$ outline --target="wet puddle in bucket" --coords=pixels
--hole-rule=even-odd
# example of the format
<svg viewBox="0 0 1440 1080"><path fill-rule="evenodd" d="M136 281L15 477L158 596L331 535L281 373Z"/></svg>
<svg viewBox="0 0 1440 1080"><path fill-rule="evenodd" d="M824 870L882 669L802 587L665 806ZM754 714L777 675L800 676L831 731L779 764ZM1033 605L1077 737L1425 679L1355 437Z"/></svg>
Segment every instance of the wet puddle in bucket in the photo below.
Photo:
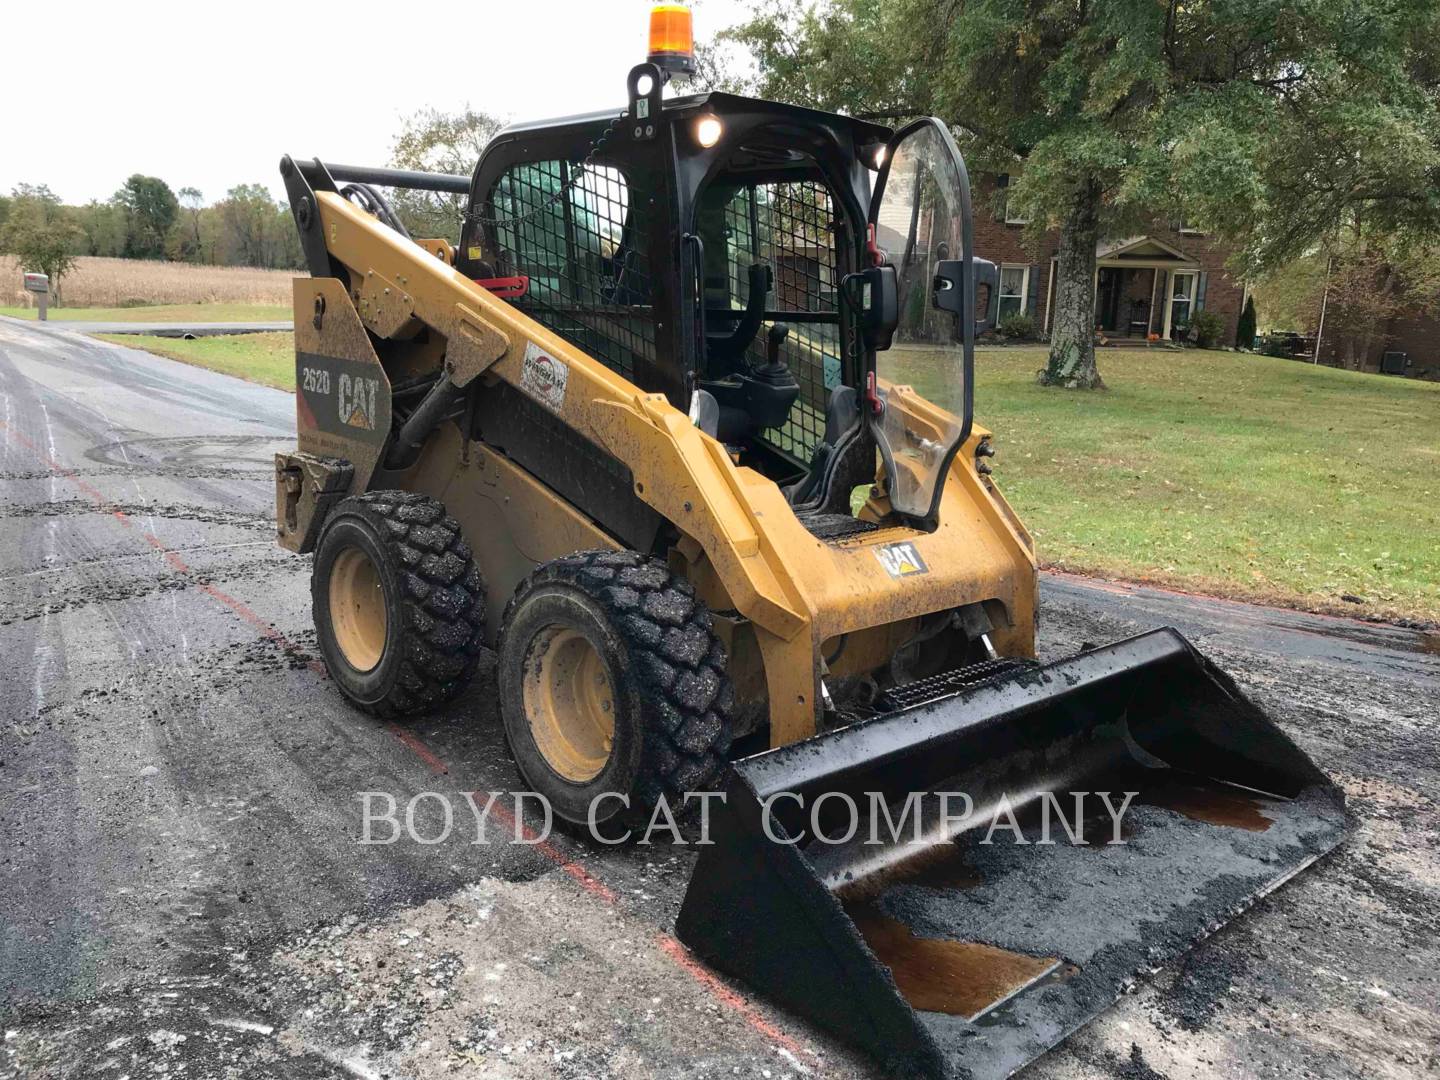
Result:
<svg viewBox="0 0 1440 1080"><path fill-rule="evenodd" d="M870 949L890 970L900 994L914 1009L955 1015L971 1020L1056 970L1062 962L1056 957L1034 957L979 943L916 937L906 925L888 917L872 905L860 903L845 907Z"/></svg>
<svg viewBox="0 0 1440 1080"><path fill-rule="evenodd" d="M905 884L945 890L969 890L981 884L982 880L977 870L966 862L961 849L953 844L943 844L934 849L928 856L917 860L902 869L900 874L886 884Z"/></svg>
<svg viewBox="0 0 1440 1080"><path fill-rule="evenodd" d="M1192 820L1254 832L1266 832L1275 822L1261 811L1271 800L1260 794L1168 770L1159 781L1144 785L1135 802L1170 810Z"/></svg>

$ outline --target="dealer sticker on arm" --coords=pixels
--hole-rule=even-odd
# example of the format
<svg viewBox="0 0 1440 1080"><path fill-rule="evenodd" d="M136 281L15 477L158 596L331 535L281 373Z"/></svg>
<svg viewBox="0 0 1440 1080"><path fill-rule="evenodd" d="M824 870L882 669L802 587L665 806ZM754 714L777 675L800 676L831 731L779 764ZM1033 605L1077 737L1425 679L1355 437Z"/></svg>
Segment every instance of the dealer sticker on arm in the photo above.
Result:
<svg viewBox="0 0 1440 1080"><path fill-rule="evenodd" d="M897 578L919 575L928 573L928 567L913 543L907 542L897 542L874 548L877 558L891 576Z"/></svg>
<svg viewBox="0 0 1440 1080"><path fill-rule="evenodd" d="M522 389L554 412L560 412L564 403L568 379L568 365L563 361L551 356L531 341L527 346L524 354L520 384Z"/></svg>

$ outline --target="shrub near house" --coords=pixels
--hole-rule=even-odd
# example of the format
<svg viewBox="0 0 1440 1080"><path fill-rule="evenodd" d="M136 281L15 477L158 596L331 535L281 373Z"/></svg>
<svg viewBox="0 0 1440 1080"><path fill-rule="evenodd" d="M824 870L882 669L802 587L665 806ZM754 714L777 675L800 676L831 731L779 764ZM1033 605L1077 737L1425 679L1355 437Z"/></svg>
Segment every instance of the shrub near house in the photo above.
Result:
<svg viewBox="0 0 1440 1080"><path fill-rule="evenodd" d="M1022 311L1014 311L1008 313L1001 318L997 326L997 331L1001 338L1017 341L1035 341L1038 336L1038 327L1035 319L1030 315Z"/></svg>

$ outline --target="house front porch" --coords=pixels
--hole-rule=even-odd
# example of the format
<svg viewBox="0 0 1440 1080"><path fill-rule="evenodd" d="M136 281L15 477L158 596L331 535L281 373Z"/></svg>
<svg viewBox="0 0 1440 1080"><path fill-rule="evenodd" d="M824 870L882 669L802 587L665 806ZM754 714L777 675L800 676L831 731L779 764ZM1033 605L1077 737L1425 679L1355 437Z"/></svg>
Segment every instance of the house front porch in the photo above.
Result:
<svg viewBox="0 0 1440 1080"><path fill-rule="evenodd" d="M1194 313L1203 309L1207 275L1196 260L1174 247L1152 237L1144 236L1120 241L1103 242L1097 246L1097 268L1095 278L1096 328L1114 343L1146 344L1153 334L1161 340L1182 340ZM1045 311L1045 331L1050 332L1054 298L1056 258L1052 257Z"/></svg>

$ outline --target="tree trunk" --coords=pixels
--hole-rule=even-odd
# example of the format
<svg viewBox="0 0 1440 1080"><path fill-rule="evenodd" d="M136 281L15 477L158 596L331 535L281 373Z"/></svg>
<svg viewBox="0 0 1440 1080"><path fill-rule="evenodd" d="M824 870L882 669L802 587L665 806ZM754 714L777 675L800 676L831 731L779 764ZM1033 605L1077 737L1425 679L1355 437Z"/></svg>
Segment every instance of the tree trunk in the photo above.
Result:
<svg viewBox="0 0 1440 1080"><path fill-rule="evenodd" d="M1104 385L1097 369L1094 349L1096 249L1098 239L1100 190L1092 181L1083 186L1062 223L1056 267L1055 304L1048 364L1038 375L1040 384L1075 389L1101 389Z"/></svg>
<svg viewBox="0 0 1440 1080"><path fill-rule="evenodd" d="M1387 264L1373 306L1374 310L1371 316L1365 320L1362 342L1355 370L1363 371L1369 362L1377 325L1383 320L1388 323L1390 308L1388 301L1394 286L1395 274L1393 266ZM1381 367L1377 358L1377 370Z"/></svg>

